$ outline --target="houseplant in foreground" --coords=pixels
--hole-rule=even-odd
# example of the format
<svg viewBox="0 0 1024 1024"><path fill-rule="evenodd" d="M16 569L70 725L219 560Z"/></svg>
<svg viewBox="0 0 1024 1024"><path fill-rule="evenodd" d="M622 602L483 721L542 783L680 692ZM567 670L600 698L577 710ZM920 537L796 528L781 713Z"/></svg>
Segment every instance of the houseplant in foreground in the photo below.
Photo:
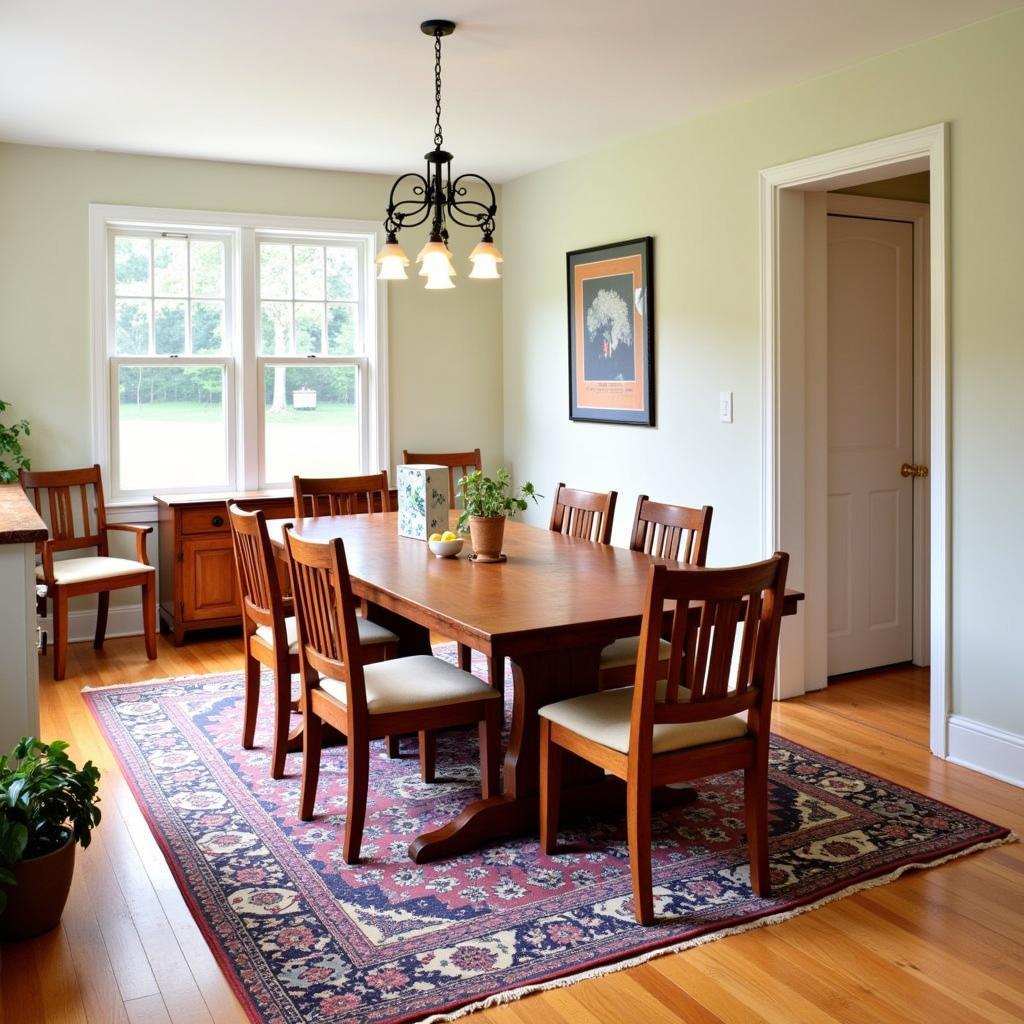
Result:
<svg viewBox="0 0 1024 1024"><path fill-rule="evenodd" d="M20 469L31 469L30 462L25 456L19 439L20 435L30 435L30 427L26 418L9 425L0 423L0 483L9 483L17 480ZM0 400L0 414L5 413L10 403Z"/></svg>
<svg viewBox="0 0 1024 1024"><path fill-rule="evenodd" d="M532 483L528 481L521 486L517 494L510 494L511 478L507 470L499 468L493 478L485 476L479 469L460 479L458 485L464 495L464 508L458 523L459 532L466 532L467 523L476 560L492 562L502 560L501 550L506 518L526 509L529 499L535 502L543 495L537 494Z"/></svg>
<svg viewBox="0 0 1024 1024"><path fill-rule="evenodd" d="M50 929L58 924L70 887L74 866L75 843L88 847L92 830L101 819L97 793L100 773L90 760L80 769L66 754L67 743L59 741L48 744L27 736L18 743L11 754L0 756L0 939L26 939Z"/></svg>

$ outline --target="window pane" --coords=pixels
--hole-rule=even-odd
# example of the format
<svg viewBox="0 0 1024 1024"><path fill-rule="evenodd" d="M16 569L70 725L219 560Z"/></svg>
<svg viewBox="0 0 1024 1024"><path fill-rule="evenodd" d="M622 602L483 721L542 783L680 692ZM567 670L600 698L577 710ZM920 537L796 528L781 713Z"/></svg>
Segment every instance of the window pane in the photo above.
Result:
<svg viewBox="0 0 1024 1024"><path fill-rule="evenodd" d="M153 240L154 287L154 294L161 296L186 296L188 291L187 284L187 243L185 239L174 239L161 238Z"/></svg>
<svg viewBox="0 0 1024 1024"><path fill-rule="evenodd" d="M292 352L292 304L288 302L261 302L261 346L260 350L262 354L288 354Z"/></svg>
<svg viewBox="0 0 1024 1024"><path fill-rule="evenodd" d="M154 304L154 330L155 350L157 355L185 354L186 328L186 315L185 302L181 300L156 300Z"/></svg>
<svg viewBox="0 0 1024 1024"><path fill-rule="evenodd" d="M114 243L115 251L115 295L150 295L150 239L128 236L117 236Z"/></svg>
<svg viewBox="0 0 1024 1024"><path fill-rule="evenodd" d="M286 482L293 474L316 476L351 475L361 472L359 428L357 418L357 367L267 366L265 372L264 478L267 483Z"/></svg>
<svg viewBox="0 0 1024 1024"><path fill-rule="evenodd" d="M216 354L223 351L224 301L205 301L192 301L191 308L192 350L193 354Z"/></svg>
<svg viewBox="0 0 1024 1024"><path fill-rule="evenodd" d="M324 309L323 303L308 303L296 302L295 307L295 328L296 350L299 354L322 353Z"/></svg>
<svg viewBox="0 0 1024 1024"><path fill-rule="evenodd" d="M224 367L145 367L124 365L119 368L118 430L120 487L124 490L218 486L227 482L227 449L223 399Z"/></svg>
<svg viewBox="0 0 1024 1024"><path fill-rule="evenodd" d="M330 303L327 308L328 352L333 355L350 355L356 352L355 309L354 305L348 304L338 304Z"/></svg>
<svg viewBox="0 0 1024 1024"><path fill-rule="evenodd" d="M354 299L356 292L356 250L352 248L330 247L326 250L327 280L327 299Z"/></svg>
<svg viewBox="0 0 1024 1024"><path fill-rule="evenodd" d="M291 246L286 244L260 243L260 296L265 299L290 299L292 295L292 279Z"/></svg>
<svg viewBox="0 0 1024 1024"><path fill-rule="evenodd" d="M115 303L115 353L124 355L149 354L150 317L150 300L126 300L118 299Z"/></svg>
<svg viewBox="0 0 1024 1024"><path fill-rule="evenodd" d="M220 241L195 240L191 242L191 292L193 296L220 298L225 295L224 272L224 243Z"/></svg>
<svg viewBox="0 0 1024 1024"><path fill-rule="evenodd" d="M295 272L295 297L299 299L324 299L324 250L322 246L313 246L295 245L294 250Z"/></svg>

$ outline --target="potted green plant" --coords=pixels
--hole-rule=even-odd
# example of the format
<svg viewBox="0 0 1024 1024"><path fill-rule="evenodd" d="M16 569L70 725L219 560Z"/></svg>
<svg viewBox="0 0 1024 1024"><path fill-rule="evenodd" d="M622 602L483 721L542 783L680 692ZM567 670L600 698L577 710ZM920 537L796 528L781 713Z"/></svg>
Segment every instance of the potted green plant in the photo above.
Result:
<svg viewBox="0 0 1024 1024"><path fill-rule="evenodd" d="M80 769L66 754L67 743L60 741L47 744L32 737L24 737L9 755L0 755L0 940L26 939L57 926L71 886L76 842L87 848L91 840L91 832L101 819L97 793L100 773L90 760Z"/></svg>
<svg viewBox="0 0 1024 1024"><path fill-rule="evenodd" d="M492 479L477 470L461 478L458 483L464 497L464 508L457 525L461 533L470 532L475 560L488 562L501 561L504 557L501 552L506 517L512 516L528 507L528 498L536 503L542 495L537 494L532 483L528 481L521 486L517 494L510 493L511 478L507 470L500 468Z"/></svg>
<svg viewBox="0 0 1024 1024"><path fill-rule="evenodd" d="M8 426L0 422L0 483L9 483L18 479L19 469L31 469L30 461L24 455L19 438L22 435L30 435L30 424L25 418ZM6 412L10 403L0 400L0 414Z"/></svg>

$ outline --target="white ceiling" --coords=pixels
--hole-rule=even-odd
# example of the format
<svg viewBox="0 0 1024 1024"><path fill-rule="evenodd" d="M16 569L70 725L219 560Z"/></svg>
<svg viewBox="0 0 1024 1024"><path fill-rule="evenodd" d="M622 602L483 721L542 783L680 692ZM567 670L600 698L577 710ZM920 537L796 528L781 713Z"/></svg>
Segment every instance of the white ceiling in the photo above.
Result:
<svg viewBox="0 0 1024 1024"><path fill-rule="evenodd" d="M444 129L457 171L473 170L502 181L625 138L854 63L1021 5L1022 0L621 0L167 0L0 0L0 139L30 143L325 168L390 172L420 169L420 156L432 146L433 102L432 41L419 33L418 22L431 16L453 19L461 26L444 45Z"/></svg>

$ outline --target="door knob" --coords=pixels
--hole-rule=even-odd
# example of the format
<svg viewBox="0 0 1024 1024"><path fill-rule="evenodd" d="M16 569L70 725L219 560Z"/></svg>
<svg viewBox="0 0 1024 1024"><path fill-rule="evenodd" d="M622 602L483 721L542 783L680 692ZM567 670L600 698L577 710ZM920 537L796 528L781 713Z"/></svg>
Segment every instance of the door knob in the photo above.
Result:
<svg viewBox="0 0 1024 1024"><path fill-rule="evenodd" d="M915 465L908 463L903 463L900 469L901 476L906 477L916 477L923 478L928 476L929 468L924 465Z"/></svg>

